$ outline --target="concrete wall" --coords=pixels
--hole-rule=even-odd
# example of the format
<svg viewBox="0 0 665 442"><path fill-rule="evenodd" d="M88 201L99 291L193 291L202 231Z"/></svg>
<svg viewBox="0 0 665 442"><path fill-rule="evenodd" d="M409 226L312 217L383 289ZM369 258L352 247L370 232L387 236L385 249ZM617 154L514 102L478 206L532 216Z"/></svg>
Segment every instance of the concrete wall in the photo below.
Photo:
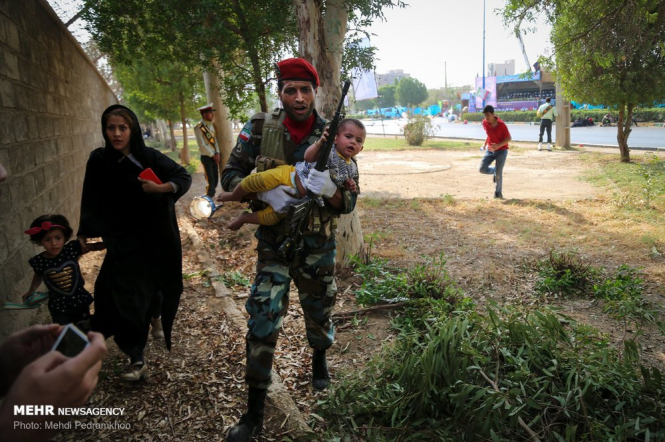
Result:
<svg viewBox="0 0 665 442"><path fill-rule="evenodd" d="M103 144L100 119L102 110L118 100L91 61L44 0L0 0L0 161L8 171L10 177L0 185L0 305L7 301L20 302L20 295L28 289L33 273L27 260L42 250L29 242L29 237L23 233L37 216L49 213L60 213L66 216L76 231L78 225L80 198L86 162L90 152ZM31 323L48 321L48 310L43 306L38 309L17 311L0 310L0 340L12 331Z"/></svg>

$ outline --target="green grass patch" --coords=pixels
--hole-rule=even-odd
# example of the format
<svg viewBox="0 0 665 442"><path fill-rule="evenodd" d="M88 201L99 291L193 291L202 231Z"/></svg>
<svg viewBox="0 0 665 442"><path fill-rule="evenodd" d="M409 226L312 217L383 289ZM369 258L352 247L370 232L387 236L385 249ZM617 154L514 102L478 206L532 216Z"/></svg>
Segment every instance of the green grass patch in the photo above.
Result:
<svg viewBox="0 0 665 442"><path fill-rule="evenodd" d="M369 137L365 139L364 150L369 151L390 151L413 150L455 150L459 151L478 150L483 143L476 141L454 141L434 139L427 140L420 146L410 146L401 134L396 138L387 138Z"/></svg>
<svg viewBox="0 0 665 442"><path fill-rule="evenodd" d="M594 185L604 187L612 193L615 205L630 210L654 211L662 213L665 209L665 160L657 153L649 152L641 156L634 155L631 163L621 163L618 156L611 156L596 154L585 156L586 161L596 166L582 175L584 180Z"/></svg>

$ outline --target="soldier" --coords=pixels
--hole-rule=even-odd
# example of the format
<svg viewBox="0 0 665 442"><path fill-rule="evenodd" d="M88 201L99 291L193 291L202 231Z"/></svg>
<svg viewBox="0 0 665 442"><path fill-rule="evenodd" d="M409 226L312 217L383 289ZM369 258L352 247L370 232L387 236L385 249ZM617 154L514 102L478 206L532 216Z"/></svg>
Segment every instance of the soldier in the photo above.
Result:
<svg viewBox="0 0 665 442"><path fill-rule="evenodd" d="M262 430L266 392L270 384L274 352L282 321L288 307L289 288L292 277L298 290L300 303L304 313L308 342L313 349L312 366L312 384L314 389L321 390L327 388L330 379L326 362L326 351L333 343L334 331L330 316L335 303L337 290L334 278L336 222L339 214L350 213L355 207L356 195L349 191L338 189L327 171L321 172L311 170L307 187L315 194L324 197L325 207L315 207L303 239L302 249L288 263L278 253L279 247L288 233L288 225L283 221L271 226L259 226L255 235L258 240L257 273L245 306L250 316L248 323L246 381L249 387L247 411L229 432L227 442L247 441ZM314 109L314 102L319 84L318 73L312 65L300 57L277 62L278 94L284 109L254 115L241 131L234 149L222 174L222 187L231 192L255 166L261 171L283 164L293 165L303 160L306 149L323 135L326 122ZM284 212L296 199L292 196L290 187L282 186L258 194L258 198L271 206L277 212Z"/></svg>
<svg viewBox="0 0 665 442"><path fill-rule="evenodd" d="M220 149L216 137L215 127L212 121L214 110L211 103L197 109L201 112L202 119L195 127L194 132L199 149L201 162L203 166L205 177L207 181L206 194L210 198L214 197L219 178Z"/></svg>

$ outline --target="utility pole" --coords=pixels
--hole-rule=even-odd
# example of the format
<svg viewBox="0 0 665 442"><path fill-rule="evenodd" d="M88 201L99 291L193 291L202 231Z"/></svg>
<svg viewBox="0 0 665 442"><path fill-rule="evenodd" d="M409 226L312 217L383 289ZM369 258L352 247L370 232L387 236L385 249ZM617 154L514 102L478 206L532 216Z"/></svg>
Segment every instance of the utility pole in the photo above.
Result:
<svg viewBox="0 0 665 442"><path fill-rule="evenodd" d="M444 73L445 91L445 97L446 101L448 99L447 80L447 62L444 62Z"/></svg>
<svg viewBox="0 0 665 442"><path fill-rule="evenodd" d="M482 72L483 72L482 83L483 95L482 106L484 109L485 105L485 92L484 94L485 88L485 14L486 16L485 11L486 0L483 0L483 64L482 68L483 68Z"/></svg>

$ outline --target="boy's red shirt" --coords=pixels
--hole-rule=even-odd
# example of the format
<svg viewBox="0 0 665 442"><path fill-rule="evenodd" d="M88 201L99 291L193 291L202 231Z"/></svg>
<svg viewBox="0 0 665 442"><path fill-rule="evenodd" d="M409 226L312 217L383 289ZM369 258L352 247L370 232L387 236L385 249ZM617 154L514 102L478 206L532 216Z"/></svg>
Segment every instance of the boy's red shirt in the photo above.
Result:
<svg viewBox="0 0 665 442"><path fill-rule="evenodd" d="M501 119L497 117L497 125L493 127L485 118L483 121L483 127L487 134L487 138L488 144L496 144L502 142L505 138L511 137L509 131L506 125ZM496 150L496 151L509 149L508 143L506 145Z"/></svg>

